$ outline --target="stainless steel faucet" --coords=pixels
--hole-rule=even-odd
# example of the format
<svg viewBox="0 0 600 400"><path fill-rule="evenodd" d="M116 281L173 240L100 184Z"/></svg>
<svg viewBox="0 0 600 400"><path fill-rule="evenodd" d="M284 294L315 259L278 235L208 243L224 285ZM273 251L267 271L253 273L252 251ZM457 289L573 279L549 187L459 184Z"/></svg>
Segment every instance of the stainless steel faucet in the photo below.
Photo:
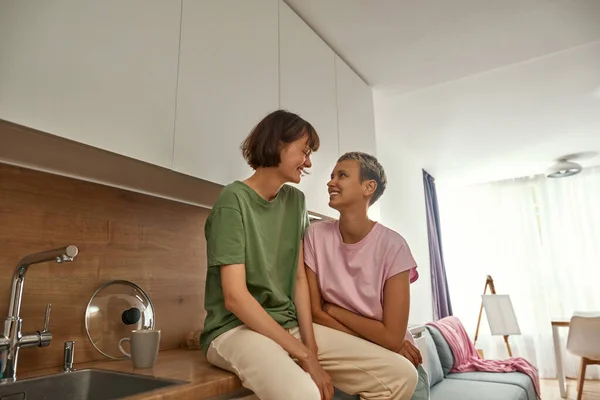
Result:
<svg viewBox="0 0 600 400"><path fill-rule="evenodd" d="M59 263L72 261L78 255L78 248L73 245L28 255L22 258L17 265L13 276L12 287L8 317L5 319L3 332L0 336L0 384L15 381L19 349L29 347L45 347L49 345L53 337L49 330L50 304L46 306L45 320L43 330L32 333L22 334L22 320L20 316L20 312L25 275L29 267L34 264L52 261Z"/></svg>

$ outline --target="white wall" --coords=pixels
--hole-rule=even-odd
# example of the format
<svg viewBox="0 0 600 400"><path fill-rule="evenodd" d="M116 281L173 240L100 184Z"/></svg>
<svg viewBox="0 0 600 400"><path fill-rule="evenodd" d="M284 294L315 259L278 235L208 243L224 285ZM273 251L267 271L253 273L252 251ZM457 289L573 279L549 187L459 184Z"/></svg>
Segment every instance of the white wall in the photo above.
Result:
<svg viewBox="0 0 600 400"><path fill-rule="evenodd" d="M411 309L409 323L418 324L431 321L433 317L427 229L424 191L422 177L422 166L409 152L399 146L389 145L393 142L394 129L377 110L381 102L376 93L374 97L375 111L375 120L378 158L385 169L388 180L388 185L386 191L380 200L380 221L385 225L401 234L407 241L418 266L419 278L411 287Z"/></svg>

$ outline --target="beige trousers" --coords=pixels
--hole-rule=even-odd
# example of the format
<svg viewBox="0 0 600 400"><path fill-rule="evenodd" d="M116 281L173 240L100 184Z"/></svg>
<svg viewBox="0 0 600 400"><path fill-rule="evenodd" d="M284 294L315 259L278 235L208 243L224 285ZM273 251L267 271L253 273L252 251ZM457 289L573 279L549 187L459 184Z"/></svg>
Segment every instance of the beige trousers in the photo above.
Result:
<svg viewBox="0 0 600 400"><path fill-rule="evenodd" d="M370 342L318 324L313 324L318 348L318 358L323 368L331 377L335 387L351 395L358 394L363 400L410 400L417 383L417 371L407 359L400 355ZM244 326L240 326L222 334L212 342L207 352L207 360L215 366L235 373L241 379L243 386L254 392L260 400L321 400L320 393L312 379L290 356L283 348L270 339ZM296 338L300 339L299 328L287 330Z"/></svg>

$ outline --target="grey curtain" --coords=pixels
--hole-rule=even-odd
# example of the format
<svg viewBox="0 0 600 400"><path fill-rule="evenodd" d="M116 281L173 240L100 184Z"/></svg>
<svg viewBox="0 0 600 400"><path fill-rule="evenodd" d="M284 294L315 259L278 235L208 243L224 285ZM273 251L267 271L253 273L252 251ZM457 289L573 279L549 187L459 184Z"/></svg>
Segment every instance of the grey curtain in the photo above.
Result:
<svg viewBox="0 0 600 400"><path fill-rule="evenodd" d="M447 281L442 248L438 203L434 178L423 169L423 181L425 194L428 236L430 260L430 269L432 288L433 302L434 320L438 320L447 316L452 316L452 310Z"/></svg>

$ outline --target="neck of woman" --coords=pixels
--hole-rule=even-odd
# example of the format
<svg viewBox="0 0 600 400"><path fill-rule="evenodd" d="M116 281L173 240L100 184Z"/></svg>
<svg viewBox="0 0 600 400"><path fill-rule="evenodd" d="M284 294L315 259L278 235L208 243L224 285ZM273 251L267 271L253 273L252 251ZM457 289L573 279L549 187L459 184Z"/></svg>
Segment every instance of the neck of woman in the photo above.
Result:
<svg viewBox="0 0 600 400"><path fill-rule="evenodd" d="M258 168L252 176L245 180L244 183L248 185L262 197L268 201L271 201L277 194L285 182L279 173L276 168Z"/></svg>
<svg viewBox="0 0 600 400"><path fill-rule="evenodd" d="M339 229L344 243L349 244L357 243L366 237L375 225L377 223L369 219L367 214L368 208L364 207L354 207L342 210L340 210Z"/></svg>

